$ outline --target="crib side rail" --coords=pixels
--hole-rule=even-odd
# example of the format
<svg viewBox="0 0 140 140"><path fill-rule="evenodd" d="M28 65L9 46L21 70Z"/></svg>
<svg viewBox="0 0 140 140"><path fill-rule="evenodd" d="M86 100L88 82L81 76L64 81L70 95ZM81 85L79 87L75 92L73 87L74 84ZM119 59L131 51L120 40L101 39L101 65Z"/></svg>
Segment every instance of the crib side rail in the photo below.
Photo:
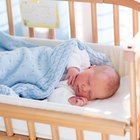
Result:
<svg viewBox="0 0 140 140"><path fill-rule="evenodd" d="M137 86L138 86L140 90L140 42L139 40L140 36L140 32L138 32L134 38L129 42L128 46L124 51L124 55L125 59L128 63L128 71L129 81L130 97L130 103L131 119L131 123L133 126L131 130L132 131L131 136L132 137L135 139L137 139L137 132L140 132L140 127L138 127L138 116L140 112L138 109L140 106L140 101L138 106L138 102L137 98L139 97L140 99L140 94L138 93Z"/></svg>
<svg viewBox="0 0 140 140"><path fill-rule="evenodd" d="M29 134L32 139L30 140L35 139L34 121L35 122L50 124L51 126L53 139L58 140L59 140L59 138L58 127L61 126L71 128L75 128L76 130L77 140L82 140L83 136L83 130L86 130L98 132L102 133L103 139L104 140L106 139L109 134L123 136L125 135L126 131L128 131L128 129L127 124L123 122L115 121L99 118L97 118L93 116L81 115L66 113L54 111L37 109L33 108L19 106L4 104L0 104L0 116L11 119L12 118L24 120L26 120L28 125L28 130Z"/></svg>
<svg viewBox="0 0 140 140"><path fill-rule="evenodd" d="M72 39L77 37L76 33L76 29L75 16L75 2L87 2L91 4L91 18L92 38L92 42L97 43L98 43L98 32L97 15L97 3L105 3L112 4L113 6L113 14L114 32L114 45L120 45L120 38L119 15L119 5L122 5L127 7L132 8L132 14L133 32L133 36L137 33L139 28L138 25L138 11L140 11L140 3L133 0L96 0L65 0L63 1L67 1L69 5L69 11L70 29ZM12 11L11 0L6 0L8 17L9 29L11 35L14 35L14 26L13 22ZM52 39L56 37L54 29L49 29L49 38ZM35 28L29 27L29 35L30 37L34 37L35 36L34 29ZM58 0L61 1L63 0Z"/></svg>

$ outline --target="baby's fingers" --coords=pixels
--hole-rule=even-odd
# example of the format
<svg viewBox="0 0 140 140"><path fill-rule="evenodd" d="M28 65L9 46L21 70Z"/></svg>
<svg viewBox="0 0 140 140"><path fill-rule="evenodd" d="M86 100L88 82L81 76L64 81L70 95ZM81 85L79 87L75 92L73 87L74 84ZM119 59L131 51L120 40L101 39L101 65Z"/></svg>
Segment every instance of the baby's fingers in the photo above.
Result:
<svg viewBox="0 0 140 140"><path fill-rule="evenodd" d="M72 79L72 77L69 77L68 80L68 85L71 85Z"/></svg>
<svg viewBox="0 0 140 140"><path fill-rule="evenodd" d="M82 97L73 96L68 99L68 100L70 104L78 106L83 106L87 104L88 102L88 100L86 98Z"/></svg>
<svg viewBox="0 0 140 140"><path fill-rule="evenodd" d="M69 98L68 101L70 104L75 105L76 105L77 100L76 96L73 96Z"/></svg>
<svg viewBox="0 0 140 140"><path fill-rule="evenodd" d="M72 81L71 79L71 84L69 85L73 86L76 78L76 76L73 76Z"/></svg>
<svg viewBox="0 0 140 140"><path fill-rule="evenodd" d="M68 80L68 84L72 86L74 85L75 80L76 76L71 76Z"/></svg>

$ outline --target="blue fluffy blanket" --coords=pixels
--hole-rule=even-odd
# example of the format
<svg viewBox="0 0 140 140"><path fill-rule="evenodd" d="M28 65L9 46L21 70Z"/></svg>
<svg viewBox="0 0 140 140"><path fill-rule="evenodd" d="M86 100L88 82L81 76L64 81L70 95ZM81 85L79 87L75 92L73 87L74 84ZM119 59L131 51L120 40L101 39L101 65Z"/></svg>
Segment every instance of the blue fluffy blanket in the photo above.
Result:
<svg viewBox="0 0 140 140"><path fill-rule="evenodd" d="M91 64L102 65L100 64L105 64L110 65L110 61L109 60L104 54L97 52L96 52L84 44L77 40L70 40L63 43L62 43L53 49L49 47L43 46L38 46L38 47L34 44L16 39L2 32L0 32L0 93L3 94L17 96L25 98L38 99L43 99L48 97L53 91L58 84L65 70L68 60L72 53L75 47L76 46L77 46L81 49L86 49L90 57L90 60Z"/></svg>

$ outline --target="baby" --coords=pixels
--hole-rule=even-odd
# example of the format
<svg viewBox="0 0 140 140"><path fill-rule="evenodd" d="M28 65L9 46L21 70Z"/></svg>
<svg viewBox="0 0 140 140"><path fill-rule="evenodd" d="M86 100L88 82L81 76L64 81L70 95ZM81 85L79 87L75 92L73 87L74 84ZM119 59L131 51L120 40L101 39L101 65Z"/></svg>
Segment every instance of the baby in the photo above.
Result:
<svg viewBox="0 0 140 140"><path fill-rule="evenodd" d="M67 73L65 77L65 81L66 79L68 80L68 84L72 87L75 92L75 96L70 97L68 100L70 104L80 106L86 105L88 102L89 101L97 99L103 99L111 97L117 90L119 87L120 82L120 78L118 74L112 67L105 65L103 65L99 66L91 66L84 71L80 73L78 68L74 67L69 68Z"/></svg>

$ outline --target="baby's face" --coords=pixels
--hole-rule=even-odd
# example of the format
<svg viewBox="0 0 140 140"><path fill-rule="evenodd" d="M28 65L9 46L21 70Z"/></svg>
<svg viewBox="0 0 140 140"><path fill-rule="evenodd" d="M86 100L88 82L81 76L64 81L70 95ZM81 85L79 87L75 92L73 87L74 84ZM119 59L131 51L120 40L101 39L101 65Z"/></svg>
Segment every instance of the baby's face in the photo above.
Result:
<svg viewBox="0 0 140 140"><path fill-rule="evenodd" d="M95 74L96 68L92 67L78 74L77 79L76 77L75 82L73 88L75 92L76 96L84 97L88 99L88 100L101 99L105 98L107 95L106 91L105 91L107 84L106 86L106 81L109 80L107 76L106 75L101 73L99 74Z"/></svg>

